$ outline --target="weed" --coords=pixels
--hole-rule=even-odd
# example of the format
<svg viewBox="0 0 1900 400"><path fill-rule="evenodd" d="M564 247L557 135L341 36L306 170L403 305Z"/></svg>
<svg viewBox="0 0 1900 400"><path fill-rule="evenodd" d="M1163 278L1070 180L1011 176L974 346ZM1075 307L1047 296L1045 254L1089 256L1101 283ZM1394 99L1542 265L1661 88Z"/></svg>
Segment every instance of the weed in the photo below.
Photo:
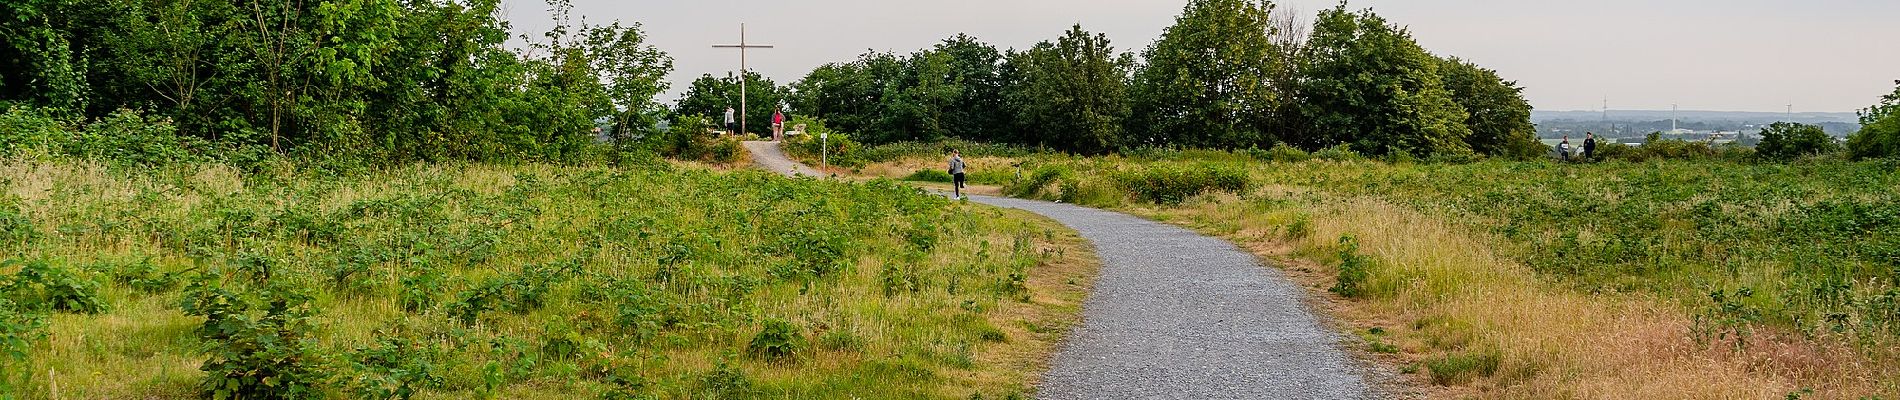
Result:
<svg viewBox="0 0 1900 400"><path fill-rule="evenodd" d="M779 319L766 319L762 324L760 332L755 335L747 346L748 353L753 356L773 361L787 361L796 359L798 355L806 346L806 340L801 328L791 322Z"/></svg>
<svg viewBox="0 0 1900 400"><path fill-rule="evenodd" d="M1340 237L1338 255L1340 264L1338 268L1337 283L1329 290L1345 297L1359 297L1366 294L1366 284L1371 275L1371 264L1375 261L1369 257L1359 254L1357 240L1349 235Z"/></svg>
<svg viewBox="0 0 1900 400"><path fill-rule="evenodd" d="M1479 377L1491 377L1498 371L1501 361L1501 356L1496 352L1467 352L1443 355L1429 359L1424 364L1429 373L1433 382L1440 385L1464 385Z"/></svg>
<svg viewBox="0 0 1900 400"><path fill-rule="evenodd" d="M58 267L45 260L25 261L8 260L0 262L0 268L19 266L20 270L0 281L0 293L4 293L6 297L16 301L18 305L27 309L71 312L85 314L97 314L106 312L109 308L98 294L99 284L91 280L81 278L65 268Z"/></svg>

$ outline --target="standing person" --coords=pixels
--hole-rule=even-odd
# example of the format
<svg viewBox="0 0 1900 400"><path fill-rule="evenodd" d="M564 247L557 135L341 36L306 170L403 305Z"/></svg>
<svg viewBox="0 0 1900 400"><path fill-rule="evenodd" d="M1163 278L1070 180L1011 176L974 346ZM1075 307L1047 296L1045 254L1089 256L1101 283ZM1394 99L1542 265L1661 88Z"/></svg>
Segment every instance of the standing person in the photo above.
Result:
<svg viewBox="0 0 1900 400"><path fill-rule="evenodd" d="M949 162L949 172L953 178L954 199L963 199L964 197L961 192L965 185L966 177L965 173L967 166L957 150L951 149L951 158Z"/></svg>
<svg viewBox="0 0 1900 400"><path fill-rule="evenodd" d="M729 106L724 113L724 123L729 134L737 134L737 123L735 117L735 110Z"/></svg>
<svg viewBox="0 0 1900 400"><path fill-rule="evenodd" d="M783 125L785 120L785 116L782 112L782 107L775 109L771 125L773 132L774 141L782 141L783 133Z"/></svg>
<svg viewBox="0 0 1900 400"><path fill-rule="evenodd" d="M1587 134L1586 140L1583 145L1583 159L1586 161L1590 161L1594 159L1594 151L1597 146L1597 140L1594 136L1593 131Z"/></svg>
<svg viewBox="0 0 1900 400"><path fill-rule="evenodd" d="M1562 140L1558 146L1559 153L1564 161L1571 161L1571 146L1568 139L1568 135L1564 135Z"/></svg>

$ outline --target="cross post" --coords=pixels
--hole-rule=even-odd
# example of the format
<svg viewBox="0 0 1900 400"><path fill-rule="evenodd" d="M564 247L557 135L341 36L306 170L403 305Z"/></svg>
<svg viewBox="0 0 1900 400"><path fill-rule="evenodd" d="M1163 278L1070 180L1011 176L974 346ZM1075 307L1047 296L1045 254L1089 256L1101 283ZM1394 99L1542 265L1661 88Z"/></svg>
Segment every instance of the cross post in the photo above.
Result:
<svg viewBox="0 0 1900 400"><path fill-rule="evenodd" d="M746 124L747 116L747 102L746 95L748 78L747 75L747 50L757 48L773 48L776 46L770 45L759 45L749 44L746 39L746 31L745 24L741 23L741 29L740 42L735 45L714 45L713 48L734 48L739 49L741 56L741 69L739 74L741 94L741 103L739 109L740 115L739 119L740 127L740 131L736 134L742 134L747 132Z"/></svg>

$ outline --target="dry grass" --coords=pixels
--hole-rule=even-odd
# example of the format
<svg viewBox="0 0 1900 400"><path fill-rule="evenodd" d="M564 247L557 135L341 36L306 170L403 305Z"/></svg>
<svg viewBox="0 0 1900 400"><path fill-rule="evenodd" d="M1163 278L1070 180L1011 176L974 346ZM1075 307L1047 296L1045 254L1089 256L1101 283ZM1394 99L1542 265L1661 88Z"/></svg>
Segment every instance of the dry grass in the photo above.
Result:
<svg viewBox="0 0 1900 400"><path fill-rule="evenodd" d="M1381 360L1394 369L1417 369L1413 383L1431 386L1429 360L1449 355L1494 354L1499 357L1495 374L1428 391L1429 398L1576 399L1703 399L1778 398L1812 388L1811 398L1855 398L1880 391L1883 379L1846 347L1815 343L1784 335L1754 341L1746 352L1737 353L1720 344L1695 344L1688 314L1662 300L1630 295L1589 295L1542 281L1530 270L1498 254L1489 244L1497 242L1453 223L1370 198L1329 198L1296 188L1273 187L1260 194L1267 197L1321 199L1273 206L1232 197L1209 197L1183 208L1135 210L1142 214L1186 224L1229 238L1275 260L1326 301L1335 317L1358 329L1381 328L1399 352ZM1345 301L1325 291L1334 283L1338 239L1346 234L1358 238L1361 252L1378 260L1369 283L1375 294L1368 299ZM1289 226L1306 220L1305 235L1289 235Z"/></svg>

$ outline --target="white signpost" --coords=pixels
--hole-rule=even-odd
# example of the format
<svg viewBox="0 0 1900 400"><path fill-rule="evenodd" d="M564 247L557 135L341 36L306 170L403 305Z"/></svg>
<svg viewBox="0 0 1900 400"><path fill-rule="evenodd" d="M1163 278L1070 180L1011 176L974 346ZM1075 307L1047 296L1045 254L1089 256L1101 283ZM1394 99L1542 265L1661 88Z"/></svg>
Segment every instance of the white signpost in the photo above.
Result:
<svg viewBox="0 0 1900 400"><path fill-rule="evenodd" d="M821 132L821 169L820 174L828 177L828 152L828 132Z"/></svg>

